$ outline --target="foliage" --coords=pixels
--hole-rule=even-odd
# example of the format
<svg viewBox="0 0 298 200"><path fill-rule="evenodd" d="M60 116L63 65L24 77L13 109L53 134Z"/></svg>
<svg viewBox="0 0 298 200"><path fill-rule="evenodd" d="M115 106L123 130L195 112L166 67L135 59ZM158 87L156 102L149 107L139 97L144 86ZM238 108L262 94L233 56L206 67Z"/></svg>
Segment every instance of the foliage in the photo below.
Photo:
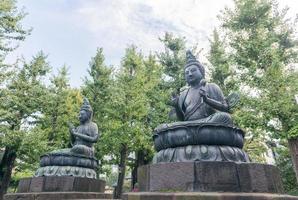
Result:
<svg viewBox="0 0 298 200"><path fill-rule="evenodd" d="M161 37L160 40L164 45L165 49L164 52L162 52L158 53L158 55L159 61L164 68L165 81L164 84L166 88L170 88L173 93L179 94L180 90L184 85L185 87L184 72L185 59L186 51L186 40L183 38L179 37L175 37L173 34L169 33L165 33L165 35L162 39Z"/></svg>
<svg viewBox="0 0 298 200"><path fill-rule="evenodd" d="M247 135L247 140L246 149L249 153L253 153L256 160L262 160L262 153L266 150L264 141L269 137L281 138L290 138L289 131L297 122L297 117L295 114L297 107L294 102L294 95L297 90L297 82L292 77L294 73L297 78L297 73L290 69L291 64L297 62L297 41L295 37L294 25L289 22L285 17L287 10L279 11L278 7L273 1L267 0L234 0L235 8L227 8L222 11L220 18L222 22L222 28L225 38L222 42L217 32L214 32L209 59L214 68L213 73L213 79L217 81L224 88L238 88L242 96L240 106L235 110L234 117L237 125L246 129ZM232 82L234 86L227 86Z"/></svg>
<svg viewBox="0 0 298 200"><path fill-rule="evenodd" d="M23 62L23 67L16 69L13 75L7 77L5 85L0 89L1 93L0 97L1 101L0 109L1 123L0 129L3 136L0 141L1 146L8 146L12 148L18 150L22 142L24 136L22 126L29 124L38 118L37 112L40 111L43 102L46 94L46 89L42 82L43 79L49 70L49 66L46 61L46 57L42 52L35 56L30 63Z"/></svg>
<svg viewBox="0 0 298 200"><path fill-rule="evenodd" d="M4 155L3 160L0 164L0 181L1 185L0 190L0 200L7 189L9 184L13 166L15 165L15 158L25 156L19 151L24 147L29 140L26 140L26 137L33 137L26 130L30 128L30 125L36 121L39 117L38 113L41 109L47 93L43 81L50 68L48 63L46 61L46 57L42 52L36 55L30 63L23 62L21 67L16 66L10 74L5 74L2 79L3 81L0 90L0 101L2 102L0 105L0 131L1 135L0 140L0 146L4 147ZM8 68L1 68L0 70L5 70Z"/></svg>
<svg viewBox="0 0 298 200"><path fill-rule="evenodd" d="M282 144L284 143L286 143L284 140L282 143L281 141L281 145L276 148L276 152L278 156L277 155L276 163L280 170L284 188L285 192L290 194L297 195L298 193L298 189L297 191L298 185L295 177L295 173L293 170L293 165L291 161L291 157L289 153L289 149L288 149L286 144Z"/></svg>
<svg viewBox="0 0 298 200"><path fill-rule="evenodd" d="M225 49L225 40L221 41L221 39L217 29L214 29L212 37L212 39L209 39L210 45L210 51L208 55L208 59L211 65L210 67L211 69L211 77L212 82L216 83L222 90L225 96L226 95L227 96L231 91L239 89L238 88L234 78L235 74L235 71L231 68L231 64L230 59Z"/></svg>
<svg viewBox="0 0 298 200"><path fill-rule="evenodd" d="M151 131L150 127L146 126L144 122L146 122L150 107L150 102L148 97L147 99L147 94L151 89L154 82L151 75L149 74L155 71L146 71L146 66L143 60L143 56L139 53L137 51L135 47L131 47L126 50L126 53L122 61L122 65L118 73L117 73L115 82L112 88L112 95L109 104L108 114L109 120L107 121L109 129L106 133L103 133L102 138L106 147L107 154L111 153L115 155L119 154L120 149L123 144L127 145L130 152L142 148L150 149L151 145L149 141L151 140ZM148 79L152 79L149 82ZM109 147L113 146L113 148Z"/></svg>
<svg viewBox="0 0 298 200"><path fill-rule="evenodd" d="M69 123L75 123L75 125L78 125L78 115L79 111L82 101L82 97L79 90L70 88L68 81L67 74L67 69L64 65L56 75L51 78L51 83L48 87L48 92L47 96L48 100L43 103L43 107L41 111L41 118L38 123L37 130L41 131L45 136L48 147L48 151L56 149L66 148L70 146L69 129Z"/></svg>
<svg viewBox="0 0 298 200"><path fill-rule="evenodd" d="M6 53L14 50L17 46L16 41L23 41L28 34L30 33L30 30L26 30L22 27L21 22L25 15L24 11L19 11L16 6L16 1L14 0L1 0L0 3L0 60L3 59Z"/></svg>
<svg viewBox="0 0 298 200"><path fill-rule="evenodd" d="M94 114L93 117L93 121L97 124L99 128L100 134L105 134L109 128L108 123L107 111L108 107L108 103L111 99L111 88L113 84L112 75L113 68L109 67L104 64L104 57L102 48L98 48L96 54L92 59L89 65L88 73L89 77L85 79L84 84L82 88L82 94L88 98L93 109ZM108 161L104 159L105 152L103 148L105 141L100 137L101 142L97 143L95 146L96 151L95 152L95 156L99 159L101 164L101 168L99 169L99 173L105 173L109 175L109 172L103 167Z"/></svg>

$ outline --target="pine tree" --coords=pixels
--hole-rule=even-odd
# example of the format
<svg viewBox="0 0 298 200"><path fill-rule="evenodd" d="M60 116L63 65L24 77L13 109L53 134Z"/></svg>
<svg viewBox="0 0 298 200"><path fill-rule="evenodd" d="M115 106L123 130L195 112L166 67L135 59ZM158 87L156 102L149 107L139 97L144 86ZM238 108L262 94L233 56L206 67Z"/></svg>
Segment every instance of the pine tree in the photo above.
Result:
<svg viewBox="0 0 298 200"><path fill-rule="evenodd" d="M25 38L30 32L30 30L26 30L22 28L21 22L24 17L25 17L25 13L17 9L15 0L4 0L0 1L0 63L1 65L2 61L7 53L12 51L16 49L17 47L17 41L23 41Z"/></svg>
<svg viewBox="0 0 298 200"><path fill-rule="evenodd" d="M40 112L42 108L41 106L45 99L47 93L46 88L43 84L43 80L49 71L50 67L46 61L46 57L42 52L36 55L30 63L24 63L19 69L15 69L14 73L6 77L3 85L0 89L0 101L2 102L0 105L0 132L2 136L0 139L0 146L5 147L3 159L0 165L1 184L0 193L0 198L6 193L11 177L12 170L14 166L19 150L26 135L25 129L22 128L27 124L33 123L35 119L38 119L38 112Z"/></svg>
<svg viewBox="0 0 298 200"><path fill-rule="evenodd" d="M92 59L89 64L88 75L90 76L85 78L84 84L82 88L82 92L84 96L88 98L92 106L94 115L93 116L93 120L98 126L101 134L105 133L108 128L106 120L108 119L107 114L108 102L112 101L111 100L111 88L113 84L112 75L113 70L112 67L109 67L104 64L104 57L102 48L98 48L96 54ZM109 164L104 158L102 143L96 143L95 148L96 158L100 160L101 166L99 170L99 174L105 173L102 168L105 164Z"/></svg>
<svg viewBox="0 0 298 200"><path fill-rule="evenodd" d="M164 74L166 75L167 79L168 80L164 83L166 87L171 89L173 93L179 94L182 87L185 86L184 75L185 56L186 54L186 43L185 39L180 37L176 37L172 34L170 33L166 33L164 37L159 40L164 44L165 48L165 51L158 54L159 60L161 64L164 68Z"/></svg>
<svg viewBox="0 0 298 200"><path fill-rule="evenodd" d="M82 101L82 97L78 89L72 89L69 84L67 69L64 65L59 71L57 75L54 75L51 79L51 83L48 87L48 94L47 96L48 100L43 103L43 107L41 120L38 124L37 129L43 132L47 137L48 148L47 151L69 147L70 143L69 130L68 123L76 123L78 126L78 115L79 111Z"/></svg>

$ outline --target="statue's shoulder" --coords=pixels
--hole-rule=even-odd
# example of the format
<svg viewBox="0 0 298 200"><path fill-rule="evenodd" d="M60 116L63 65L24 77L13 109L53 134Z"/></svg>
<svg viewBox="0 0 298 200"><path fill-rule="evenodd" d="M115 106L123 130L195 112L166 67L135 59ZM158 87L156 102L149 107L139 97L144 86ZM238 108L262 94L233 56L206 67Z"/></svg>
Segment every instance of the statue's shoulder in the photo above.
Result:
<svg viewBox="0 0 298 200"><path fill-rule="evenodd" d="M90 126L92 130L96 130L97 132L98 128L97 124L91 121L89 124L89 126Z"/></svg>
<svg viewBox="0 0 298 200"><path fill-rule="evenodd" d="M215 83L206 83L206 86L205 86L208 91L212 92L216 92L217 94L217 92L222 93L222 91L220 87Z"/></svg>
<svg viewBox="0 0 298 200"><path fill-rule="evenodd" d="M221 90L219 86L215 83L211 83L213 82L209 83L206 83L206 87L213 89L220 90Z"/></svg>
<svg viewBox="0 0 298 200"><path fill-rule="evenodd" d="M206 85L206 89L209 96L214 99L218 100L223 101L225 97L224 96L223 92L222 91L218 85L214 83L207 83Z"/></svg>

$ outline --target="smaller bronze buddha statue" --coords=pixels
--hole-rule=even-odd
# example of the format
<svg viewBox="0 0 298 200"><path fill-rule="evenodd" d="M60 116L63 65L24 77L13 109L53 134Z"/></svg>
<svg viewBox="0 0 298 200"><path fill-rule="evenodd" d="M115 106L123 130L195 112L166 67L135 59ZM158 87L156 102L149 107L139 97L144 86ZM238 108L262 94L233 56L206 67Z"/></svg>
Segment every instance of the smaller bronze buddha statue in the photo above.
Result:
<svg viewBox="0 0 298 200"><path fill-rule="evenodd" d="M80 177L97 178L96 171L95 171L98 166L98 162L94 156L94 149L93 144L97 142L99 136L98 132L98 128L96 124L91 121L93 113L92 108L88 100L85 97L83 104L80 110L79 117L80 125L76 128L70 123L70 131L72 148L62 149L51 152L41 156L40 165L41 166L36 172L35 176L76 176Z"/></svg>
<svg viewBox="0 0 298 200"><path fill-rule="evenodd" d="M94 156L94 152L93 143L96 143L98 138L98 129L97 125L93 122L91 121L93 112L88 100L85 98L79 114L79 118L80 124L77 128L74 128L74 126L70 124L70 130L72 145L70 152L77 154L86 155L84 156L92 157Z"/></svg>

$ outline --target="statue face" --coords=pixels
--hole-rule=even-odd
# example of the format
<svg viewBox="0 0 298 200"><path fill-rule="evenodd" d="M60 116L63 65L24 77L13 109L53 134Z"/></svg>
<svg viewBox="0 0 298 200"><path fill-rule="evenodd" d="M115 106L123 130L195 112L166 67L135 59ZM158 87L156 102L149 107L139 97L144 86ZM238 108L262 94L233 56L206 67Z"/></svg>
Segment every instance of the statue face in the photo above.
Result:
<svg viewBox="0 0 298 200"><path fill-rule="evenodd" d="M190 85L192 85L200 83L200 81L201 81L203 77L199 69L196 65L190 65L190 66L186 68L184 72L185 72L185 78L186 82Z"/></svg>
<svg viewBox="0 0 298 200"><path fill-rule="evenodd" d="M82 124L83 123L89 120L90 117L88 112L84 110L81 110L79 114L79 120Z"/></svg>

